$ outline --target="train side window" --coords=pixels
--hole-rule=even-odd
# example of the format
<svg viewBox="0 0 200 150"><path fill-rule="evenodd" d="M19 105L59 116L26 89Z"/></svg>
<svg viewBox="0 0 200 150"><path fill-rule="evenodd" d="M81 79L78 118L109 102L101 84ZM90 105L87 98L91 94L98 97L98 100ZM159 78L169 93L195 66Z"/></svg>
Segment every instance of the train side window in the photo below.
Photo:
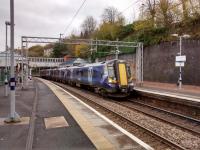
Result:
<svg viewBox="0 0 200 150"><path fill-rule="evenodd" d="M83 75L83 71L81 69L80 74L81 78Z"/></svg>
<svg viewBox="0 0 200 150"><path fill-rule="evenodd" d="M98 77L98 71L94 70L93 69L93 74L91 75L95 78Z"/></svg>
<svg viewBox="0 0 200 150"><path fill-rule="evenodd" d="M78 76L80 71L78 69L76 72L77 77Z"/></svg>
<svg viewBox="0 0 200 150"><path fill-rule="evenodd" d="M83 70L83 77L87 78L88 76L88 72L85 68L85 70Z"/></svg>
<svg viewBox="0 0 200 150"><path fill-rule="evenodd" d="M73 69L73 73L72 74L74 78L76 75L76 71L77 70Z"/></svg>

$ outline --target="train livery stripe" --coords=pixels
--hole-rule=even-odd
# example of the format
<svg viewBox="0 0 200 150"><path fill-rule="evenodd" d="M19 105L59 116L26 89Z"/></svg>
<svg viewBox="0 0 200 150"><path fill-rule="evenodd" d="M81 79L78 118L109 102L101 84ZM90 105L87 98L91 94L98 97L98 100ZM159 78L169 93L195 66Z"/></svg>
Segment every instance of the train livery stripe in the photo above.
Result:
<svg viewBox="0 0 200 150"><path fill-rule="evenodd" d="M119 63L119 70L120 84L122 86L127 86L128 84L127 79L127 75L126 68L125 64Z"/></svg>

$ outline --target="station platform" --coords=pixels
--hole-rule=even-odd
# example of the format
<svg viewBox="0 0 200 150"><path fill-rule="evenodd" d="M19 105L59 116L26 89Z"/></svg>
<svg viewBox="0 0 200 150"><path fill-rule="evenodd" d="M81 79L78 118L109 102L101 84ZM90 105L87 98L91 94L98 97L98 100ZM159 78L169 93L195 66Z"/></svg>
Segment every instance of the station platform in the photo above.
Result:
<svg viewBox="0 0 200 150"><path fill-rule="evenodd" d="M200 86L197 86L183 85L181 89L175 84L162 83L156 82L149 82L145 81L142 85L134 87L137 92L141 92L146 93L157 95L179 99L187 101L194 102L196 104L200 104Z"/></svg>
<svg viewBox="0 0 200 150"><path fill-rule="evenodd" d="M147 149L154 149L148 145L113 122L68 92L54 84L46 80L36 78L28 83L28 87L24 90L17 88L16 93L16 112L21 116L21 122L13 124L5 124L4 121L5 117L9 114L9 99L3 96L4 87L0 86L0 150L20 150L24 149L31 150L31 149L38 150L60 150L69 149L75 150L79 149L88 150L99 149L106 150L123 149L130 150L134 149L138 150Z"/></svg>

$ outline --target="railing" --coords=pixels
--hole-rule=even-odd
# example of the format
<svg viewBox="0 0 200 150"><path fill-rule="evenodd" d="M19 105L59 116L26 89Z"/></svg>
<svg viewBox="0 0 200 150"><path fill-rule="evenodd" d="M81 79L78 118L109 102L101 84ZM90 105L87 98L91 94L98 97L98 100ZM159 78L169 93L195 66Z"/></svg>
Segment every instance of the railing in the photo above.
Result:
<svg viewBox="0 0 200 150"><path fill-rule="evenodd" d="M36 57L28 57L29 63L30 66L33 67L56 67L60 65L60 64L64 62L64 59L62 58L52 58Z"/></svg>
<svg viewBox="0 0 200 150"><path fill-rule="evenodd" d="M54 62L59 63L65 62L64 61L64 59L62 58L51 58L37 57L28 57L29 62L39 62L37 63L41 62L54 63Z"/></svg>

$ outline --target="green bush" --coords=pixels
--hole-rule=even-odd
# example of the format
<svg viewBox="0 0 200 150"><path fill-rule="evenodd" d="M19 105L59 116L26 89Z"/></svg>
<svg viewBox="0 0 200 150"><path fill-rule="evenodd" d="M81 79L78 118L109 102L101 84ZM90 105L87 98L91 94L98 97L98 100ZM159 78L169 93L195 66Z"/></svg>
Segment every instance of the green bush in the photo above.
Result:
<svg viewBox="0 0 200 150"><path fill-rule="evenodd" d="M122 29L120 33L119 34L119 38L120 40L134 32L133 25L134 24L129 24L125 26L122 26Z"/></svg>
<svg viewBox="0 0 200 150"><path fill-rule="evenodd" d="M154 28L142 30L140 30L129 36L124 39L126 41L132 41L143 42L144 44L144 46L146 46L161 43L159 42L164 41L168 39L169 29L167 28L161 27L163 28Z"/></svg>

